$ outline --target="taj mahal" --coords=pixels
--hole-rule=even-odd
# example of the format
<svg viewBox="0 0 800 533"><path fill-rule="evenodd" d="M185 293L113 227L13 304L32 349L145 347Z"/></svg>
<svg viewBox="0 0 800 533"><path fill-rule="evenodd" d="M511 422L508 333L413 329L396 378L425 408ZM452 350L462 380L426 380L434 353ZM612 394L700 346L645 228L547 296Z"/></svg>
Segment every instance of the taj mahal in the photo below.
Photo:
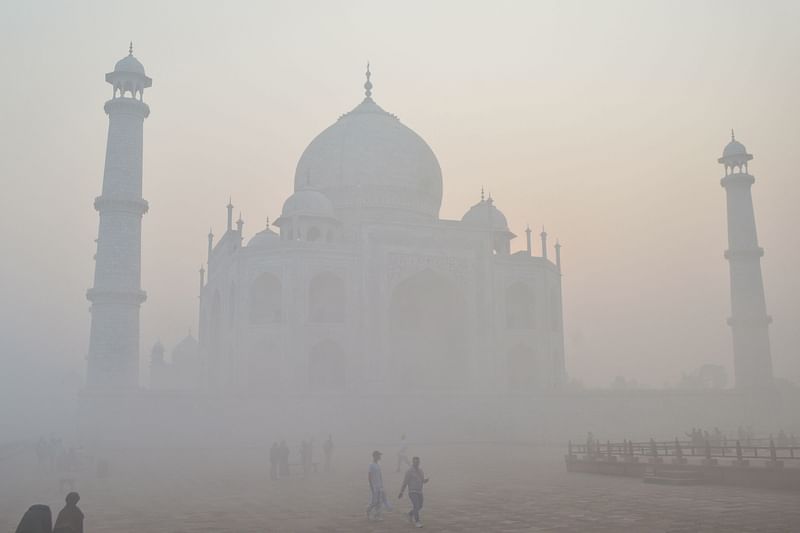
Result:
<svg viewBox="0 0 800 533"><path fill-rule="evenodd" d="M319 424L349 411L353 429L366 417L379 421L385 412L426 411L435 430L464 437L477 427L528 439L533 431L548 431L637 418L644 425L652 423L648 413L667 404L676 412L692 412L711 421L739 401L745 410L752 404L750 391L771 391L773 380L766 308L751 191L754 178L747 172L752 155L732 136L719 161L726 170L721 182L727 196L731 297L735 390L705 394L650 391L629 399L592 391L575 394L567 390L562 303L561 246L541 230L535 247L529 227L521 250L512 253L511 241L517 237L494 199L480 190L459 221L439 218L444 179L436 155L422 137L376 103L368 65L362 101L314 138L299 157L294 178L294 193L285 200L279 217L248 237L241 216L235 221L232 201L228 201L226 230L220 235L208 234L206 263L199 270L199 336L186 336L167 358L160 342L151 349L149 381L140 378L139 311L147 296L141 286L141 222L149 206L142 196L143 125L150 112L143 93L153 84L131 48L105 79L114 88L105 108L109 122L103 189L93 204L100 214L94 284L86 295L91 303L91 326L83 406L96 430L110 435L112 424L127 432L135 416L166 429L195 416L197 427L210 427L238 412L244 428L250 420L288 411L314 417ZM225 397L245 398L234 408L223 406ZM363 397L380 398L379 402L361 402ZM382 420L387 428L398 420Z"/></svg>

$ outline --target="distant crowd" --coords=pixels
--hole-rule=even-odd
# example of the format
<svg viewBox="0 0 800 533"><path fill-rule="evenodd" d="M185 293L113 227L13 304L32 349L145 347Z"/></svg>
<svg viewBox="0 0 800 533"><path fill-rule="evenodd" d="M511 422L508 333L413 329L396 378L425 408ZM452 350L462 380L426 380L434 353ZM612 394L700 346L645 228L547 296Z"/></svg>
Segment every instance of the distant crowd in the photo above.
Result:
<svg viewBox="0 0 800 533"><path fill-rule="evenodd" d="M751 426L744 427L740 426L736 429L735 438L729 437L727 433L721 431L718 427L714 427L710 432L701 428L692 428L691 431L686 433L692 446L697 447L703 447L707 441L710 445L715 447L732 445L737 441L744 446L751 446L759 444L760 439L756 438L755 434ZM783 429L779 429L776 437L772 432L765 440L773 442L777 446L781 447L788 446L798 446L798 440L793 432L789 436Z"/></svg>
<svg viewBox="0 0 800 533"><path fill-rule="evenodd" d="M84 516L77 504L80 499L78 492L70 491L66 497L66 505L58 514L54 525L49 505L40 504L33 505L24 513L15 533L84 533ZM412 509L407 513L408 522L416 528L423 528L420 515L423 505L423 486L429 481L421 468L421 459L416 456L409 459L408 444L404 433L398 442L396 472L405 471L398 498L402 498L407 492ZM303 476L308 476L318 471L314 456L314 439L303 439L298 448L299 461L291 462L292 453L285 440L273 442L269 450L270 478L276 480L290 476L292 467L300 467ZM61 439L53 437L49 439L41 438L34 447L40 468L60 472L75 468L79 462L77 454L73 448L64 448ZM375 449L367 471L369 501L366 513L368 521L383 521L382 511L392 509L384 487L380 463L383 453ZM322 445L325 472L331 471L334 451L333 435L328 435ZM105 477L108 468L106 462L99 462L98 467L98 477Z"/></svg>

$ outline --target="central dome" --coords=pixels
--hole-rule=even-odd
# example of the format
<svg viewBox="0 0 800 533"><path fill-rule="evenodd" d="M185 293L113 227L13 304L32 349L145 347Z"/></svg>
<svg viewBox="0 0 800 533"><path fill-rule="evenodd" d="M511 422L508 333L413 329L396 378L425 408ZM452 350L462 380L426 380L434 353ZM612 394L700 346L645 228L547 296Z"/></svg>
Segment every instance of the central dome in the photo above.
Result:
<svg viewBox="0 0 800 533"><path fill-rule="evenodd" d="M434 153L421 137L375 103L369 95L359 105L317 136L304 151L298 163L295 176L295 192L310 186L325 194L338 211L354 210L363 216L371 216L386 219L437 219L442 199L442 179L440 166Z"/></svg>

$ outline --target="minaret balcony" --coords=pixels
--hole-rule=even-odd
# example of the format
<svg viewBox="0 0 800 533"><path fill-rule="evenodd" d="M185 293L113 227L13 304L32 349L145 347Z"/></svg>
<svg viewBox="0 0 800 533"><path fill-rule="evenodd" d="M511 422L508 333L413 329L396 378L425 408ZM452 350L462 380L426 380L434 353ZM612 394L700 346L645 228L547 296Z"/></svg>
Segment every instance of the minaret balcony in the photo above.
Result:
<svg viewBox="0 0 800 533"><path fill-rule="evenodd" d="M149 211L149 205L147 201L143 199L138 199L122 198L107 196L99 196L95 198L94 206L97 211L101 211L110 212L114 211L119 212L125 212L141 216Z"/></svg>
<svg viewBox="0 0 800 533"><path fill-rule="evenodd" d="M726 260L739 259L760 259L764 254L764 249L760 247L750 249L728 250L724 251L724 256Z"/></svg>
<svg viewBox="0 0 800 533"><path fill-rule="evenodd" d="M87 290L86 298L93 303L106 303L121 304L138 305L146 301L147 295L145 291L137 289L114 289L92 288Z"/></svg>
<svg viewBox="0 0 800 533"><path fill-rule="evenodd" d="M142 101L131 97L116 97L106 102L104 106L105 112L110 115L115 114L132 114L146 118L150 115L150 109L148 105Z"/></svg>

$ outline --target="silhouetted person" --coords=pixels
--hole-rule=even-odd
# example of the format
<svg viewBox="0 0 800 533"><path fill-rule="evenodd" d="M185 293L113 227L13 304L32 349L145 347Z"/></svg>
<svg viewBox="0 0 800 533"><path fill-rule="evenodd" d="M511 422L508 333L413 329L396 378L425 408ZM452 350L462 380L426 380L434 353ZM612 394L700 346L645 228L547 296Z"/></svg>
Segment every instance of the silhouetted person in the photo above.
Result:
<svg viewBox="0 0 800 533"><path fill-rule="evenodd" d="M379 462L382 456L381 452L376 450L372 452L373 461L370 465L368 471L368 480L370 491L370 503L366 511L368 520L373 520L382 521L381 512L383 506L389 507L385 494Z"/></svg>
<svg viewBox="0 0 800 533"><path fill-rule="evenodd" d="M396 472L401 472L402 466L409 467L411 464L408 458L408 447L405 433L401 437L400 443L397 456L397 467Z"/></svg>
<svg viewBox="0 0 800 533"><path fill-rule="evenodd" d="M39 467L44 469L47 459L47 450L48 446L46 441L42 435L38 441L35 448L35 452L37 457L37 462Z"/></svg>
<svg viewBox="0 0 800 533"><path fill-rule="evenodd" d="M52 533L52 517L50 508L42 504L34 504L25 513L16 529L15 533Z"/></svg>
<svg viewBox="0 0 800 533"><path fill-rule="evenodd" d="M77 492L70 492L66 497L66 505L58 514L54 528L52 533L83 533L83 526L84 516L82 512L77 506L80 497Z"/></svg>
<svg viewBox="0 0 800 533"><path fill-rule="evenodd" d="M280 476L289 476L289 463L290 451L285 441L281 441L280 447L279 462L279 472Z"/></svg>
<svg viewBox="0 0 800 533"><path fill-rule="evenodd" d="M328 439L324 442L323 446L323 450L325 458L325 470L326 472L330 471L331 467L331 462L332 454L334 447L333 441L332 439L332 435L329 435Z"/></svg>
<svg viewBox="0 0 800 533"><path fill-rule="evenodd" d="M273 480L278 479L278 467L280 459L280 450L279 446L277 442L273 442L272 446L271 446L269 451L270 471L270 478Z"/></svg>
<svg viewBox="0 0 800 533"><path fill-rule="evenodd" d="M301 457L301 462L304 476L308 476L310 474L311 464L311 445L309 441L303 440L301 443L300 453Z"/></svg>
<svg viewBox="0 0 800 533"><path fill-rule="evenodd" d="M421 528L422 524L420 520L419 513L423 506L423 485L427 483L429 479L424 477L424 473L420 467L420 457L413 457L411 466L406 472L399 496L402 499L404 492L407 486L409 498L412 504L412 510L408 513L409 521L414 524L417 528Z"/></svg>

